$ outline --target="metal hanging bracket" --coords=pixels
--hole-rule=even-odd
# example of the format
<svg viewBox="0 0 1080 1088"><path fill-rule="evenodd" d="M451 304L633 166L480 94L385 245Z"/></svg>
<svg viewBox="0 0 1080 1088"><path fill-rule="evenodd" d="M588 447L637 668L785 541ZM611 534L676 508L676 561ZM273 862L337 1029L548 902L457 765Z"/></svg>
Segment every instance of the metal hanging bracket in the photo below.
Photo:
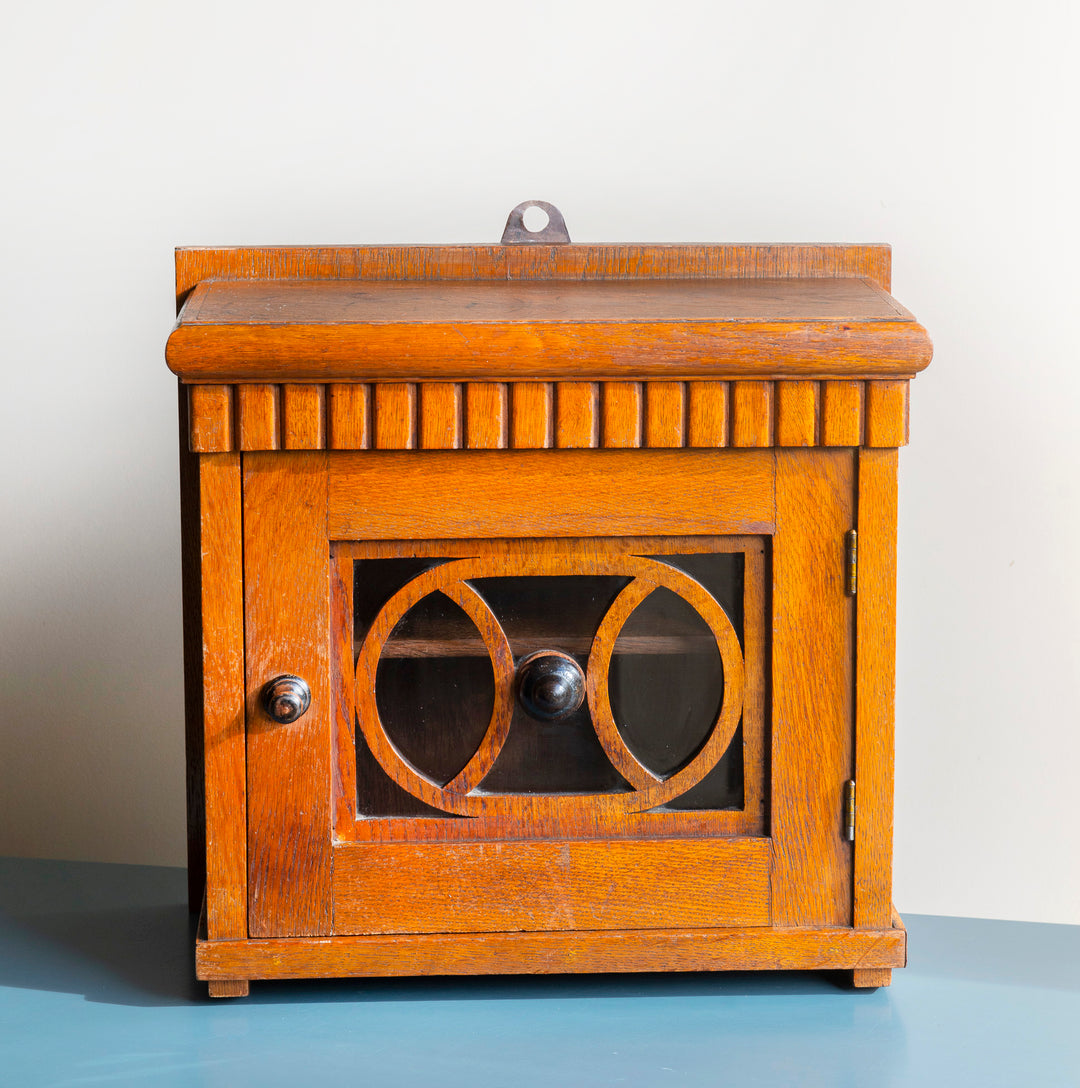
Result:
<svg viewBox="0 0 1080 1088"><path fill-rule="evenodd" d="M504 245L537 244L570 244L570 239L562 213L553 205L547 202L538 200L529 200L521 203L510 211L500 243ZM548 221L544 227L538 231L530 231L525 227L523 215L526 210L533 207L539 208L548 215Z"/></svg>

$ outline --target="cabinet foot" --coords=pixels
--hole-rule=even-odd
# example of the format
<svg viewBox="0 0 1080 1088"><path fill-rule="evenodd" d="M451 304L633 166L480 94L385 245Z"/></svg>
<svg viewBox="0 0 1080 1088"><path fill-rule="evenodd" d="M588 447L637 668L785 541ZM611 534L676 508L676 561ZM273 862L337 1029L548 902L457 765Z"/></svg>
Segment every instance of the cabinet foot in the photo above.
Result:
<svg viewBox="0 0 1080 1088"><path fill-rule="evenodd" d="M874 988L891 985L892 968L866 968L864 969L853 969L852 974L853 987L858 988Z"/></svg>
<svg viewBox="0 0 1080 1088"><path fill-rule="evenodd" d="M230 979L226 980L208 980L208 990L210 998L245 997L249 995L250 984L248 979Z"/></svg>

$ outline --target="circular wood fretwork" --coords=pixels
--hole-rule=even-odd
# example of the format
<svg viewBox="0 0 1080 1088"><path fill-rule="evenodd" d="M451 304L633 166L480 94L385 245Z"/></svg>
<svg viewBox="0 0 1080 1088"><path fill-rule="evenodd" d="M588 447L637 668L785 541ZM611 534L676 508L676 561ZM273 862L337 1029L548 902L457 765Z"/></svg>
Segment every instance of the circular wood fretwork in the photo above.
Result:
<svg viewBox="0 0 1080 1088"><path fill-rule="evenodd" d="M740 720L744 693L744 662L737 634L720 604L692 577L663 562L638 556L563 555L551 556L487 556L446 562L419 575L397 592L380 610L361 647L356 667L356 708L361 734L384 772L399 786L428 805L459 816L533 818L644 811L669 802L701 781L725 754ZM632 788L629 792L590 794L492 794L478 789L506 742L515 710L515 663L507 636L486 602L467 581L474 578L551 576L555 575L628 576L632 578L608 609L594 637L586 671L586 695L593 726L606 756ZM414 605L433 592L441 592L464 610L479 631L492 664L495 695L489 725L474 755L453 779L442 785L411 763L391 741L381 720L376 701L377 670L385 645L398 623ZM659 586L671 591L690 605L708 625L721 658L724 682L722 704L702 747L687 764L667 777L658 776L638 761L624 742L613 717L608 690L608 671L620 630L636 608Z"/></svg>

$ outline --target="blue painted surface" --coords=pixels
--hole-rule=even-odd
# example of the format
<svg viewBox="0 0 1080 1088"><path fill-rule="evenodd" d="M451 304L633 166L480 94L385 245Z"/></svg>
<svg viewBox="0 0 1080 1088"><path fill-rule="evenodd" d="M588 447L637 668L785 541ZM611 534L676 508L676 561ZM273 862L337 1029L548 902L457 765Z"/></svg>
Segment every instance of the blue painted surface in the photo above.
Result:
<svg viewBox="0 0 1080 1088"><path fill-rule="evenodd" d="M910 964L888 989L866 992L841 989L832 976L800 973L599 976L255 983L249 999L210 1001L192 977L192 940L181 869L0 859L0 1086L134 1085L191 1086L361 1085L518 1086L808 1085L813 1086L1079 1086L1080 1076L1080 927L909 916Z"/></svg>

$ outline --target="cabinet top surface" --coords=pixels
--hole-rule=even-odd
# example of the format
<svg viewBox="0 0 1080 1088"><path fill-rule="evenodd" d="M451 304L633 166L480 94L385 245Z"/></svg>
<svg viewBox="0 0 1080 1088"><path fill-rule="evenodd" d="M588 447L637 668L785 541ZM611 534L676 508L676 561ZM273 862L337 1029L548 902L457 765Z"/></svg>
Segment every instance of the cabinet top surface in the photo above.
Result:
<svg viewBox="0 0 1080 1088"><path fill-rule="evenodd" d="M457 325L626 323L729 322L912 321L912 315L876 285L861 279L701 280L402 282L230 281L201 284L185 308L181 321L188 325L364 325L453 323Z"/></svg>
<svg viewBox="0 0 1080 1088"><path fill-rule="evenodd" d="M885 289L888 271L835 261L827 272L806 262L764 261L747 275L744 264L715 257L721 247L700 247L700 259L675 259L679 251L663 250L659 259L623 261L621 268L605 269L601 253L574 278L558 264L499 273L494 259L468 268L406 268L387 260L381 276L348 269L336 276L300 265L291 251L270 272L234 256L255 251L179 251L178 288L185 300L167 349L169 367L187 381L433 380L733 376L910 376L928 364L931 348L925 330ZM205 261L186 284L181 269L210 252L224 254L219 262Z"/></svg>

